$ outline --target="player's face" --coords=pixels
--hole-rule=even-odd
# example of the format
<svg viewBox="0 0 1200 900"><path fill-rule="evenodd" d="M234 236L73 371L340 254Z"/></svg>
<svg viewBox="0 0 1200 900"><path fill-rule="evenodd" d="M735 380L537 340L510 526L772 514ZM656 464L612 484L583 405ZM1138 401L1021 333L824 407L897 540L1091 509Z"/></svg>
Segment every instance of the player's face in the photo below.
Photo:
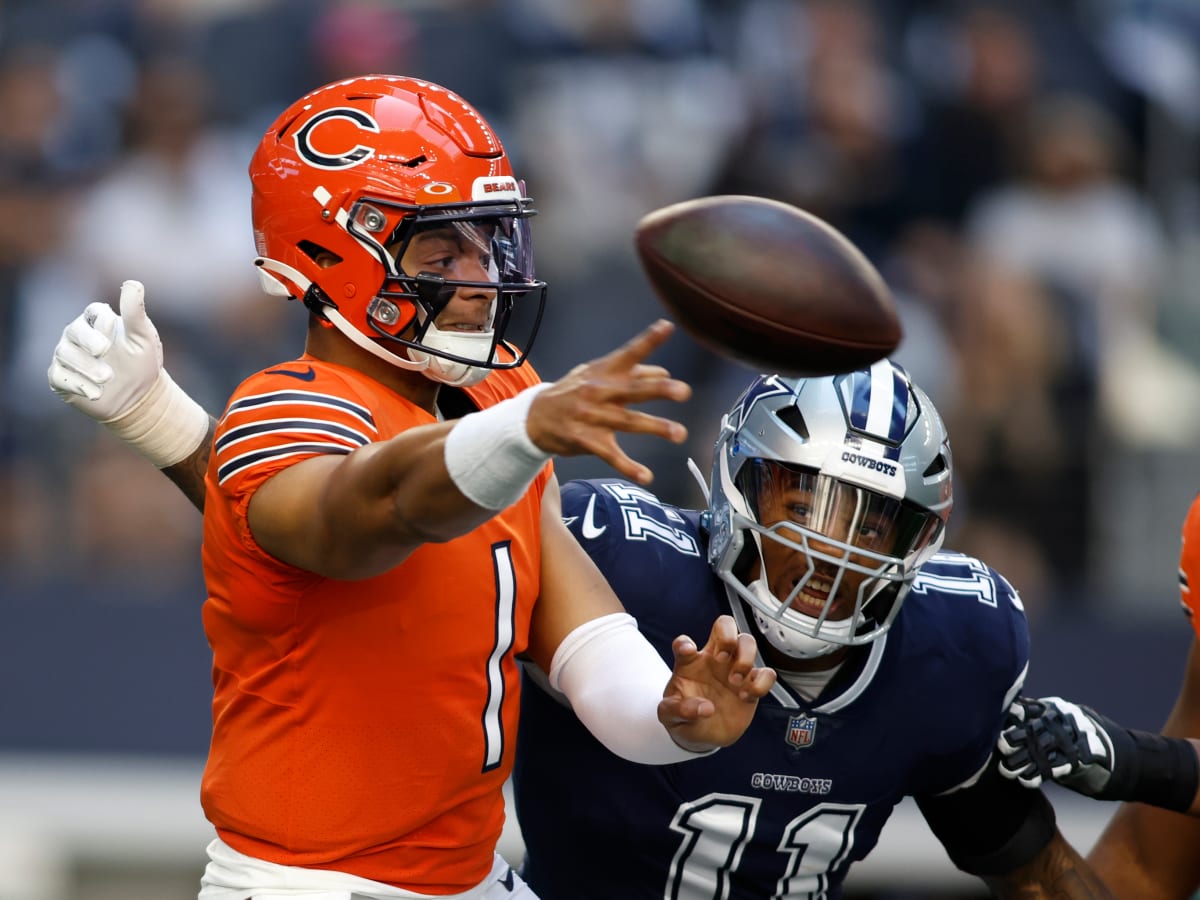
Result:
<svg viewBox="0 0 1200 900"><path fill-rule="evenodd" d="M497 280L497 268L491 252L493 226L469 222L456 222L420 231L413 236L399 262L402 271L412 274L427 272L441 276L449 281L492 282ZM497 292L492 288L460 286L434 323L439 329L453 331L488 331L491 326Z"/></svg>
<svg viewBox="0 0 1200 900"><path fill-rule="evenodd" d="M789 543L765 538L762 542L762 555L771 592L780 599L787 597L807 578L791 605L795 611L815 618L821 615L833 591L834 601L826 618L832 622L851 616L861 587L880 566L878 554L892 554L899 543L898 502L838 481L775 463L764 463L758 468L757 505L759 521Z"/></svg>

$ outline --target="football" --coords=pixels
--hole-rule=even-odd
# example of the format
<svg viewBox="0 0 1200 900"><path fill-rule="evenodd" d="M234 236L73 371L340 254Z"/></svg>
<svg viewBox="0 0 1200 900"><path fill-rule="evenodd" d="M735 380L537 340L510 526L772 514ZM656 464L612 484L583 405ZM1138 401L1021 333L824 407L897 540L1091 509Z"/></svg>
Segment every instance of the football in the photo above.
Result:
<svg viewBox="0 0 1200 900"><path fill-rule="evenodd" d="M893 297L877 269L844 235L816 216L784 203L756 196L724 195L694 199L664 207L642 217L635 230L635 249L652 288L673 319L706 348L760 372L803 377L838 374L863 368L895 351L903 334Z"/></svg>

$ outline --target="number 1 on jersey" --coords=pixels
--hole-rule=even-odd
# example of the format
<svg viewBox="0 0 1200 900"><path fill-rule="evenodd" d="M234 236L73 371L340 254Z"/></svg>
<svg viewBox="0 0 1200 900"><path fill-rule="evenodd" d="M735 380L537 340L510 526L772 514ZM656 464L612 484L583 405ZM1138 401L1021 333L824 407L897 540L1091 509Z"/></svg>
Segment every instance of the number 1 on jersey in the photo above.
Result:
<svg viewBox="0 0 1200 900"><path fill-rule="evenodd" d="M516 587L510 544L505 542L492 546L496 594L495 640L486 665L486 673L488 690L482 718L484 749L483 772L490 771L500 764L504 750L504 737L501 711L505 696L505 685L503 662L513 645L515 637L515 609Z"/></svg>

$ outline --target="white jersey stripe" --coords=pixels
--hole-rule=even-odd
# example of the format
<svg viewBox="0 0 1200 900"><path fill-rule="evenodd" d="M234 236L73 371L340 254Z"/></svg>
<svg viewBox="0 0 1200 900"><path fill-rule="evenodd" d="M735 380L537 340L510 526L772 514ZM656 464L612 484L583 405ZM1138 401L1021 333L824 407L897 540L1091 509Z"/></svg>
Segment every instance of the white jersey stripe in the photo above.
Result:
<svg viewBox="0 0 1200 900"><path fill-rule="evenodd" d="M227 419L236 414L277 405L309 405L319 408L328 408L337 409L352 415L361 420L372 432L377 433L373 416L367 408L337 396L306 391L290 390L281 390L239 398L226 409L224 418Z"/></svg>
<svg viewBox="0 0 1200 900"><path fill-rule="evenodd" d="M238 443L255 438L278 434L284 434L296 436L307 434L321 435L329 438L340 439L353 446L364 446L373 441L370 437L355 429L336 423L321 419L295 418L297 419L273 419L256 421L232 428L219 438L214 446L218 455Z"/></svg>
<svg viewBox="0 0 1200 900"><path fill-rule="evenodd" d="M870 370L871 382L869 404L866 426L866 431L873 435L890 435L895 397L895 382L890 366L882 365L873 365Z"/></svg>
<svg viewBox="0 0 1200 900"><path fill-rule="evenodd" d="M303 454L322 454L345 455L351 452L352 448L339 444L316 442L298 442L244 453L217 467L218 484L222 484L233 475L250 468L262 462Z"/></svg>

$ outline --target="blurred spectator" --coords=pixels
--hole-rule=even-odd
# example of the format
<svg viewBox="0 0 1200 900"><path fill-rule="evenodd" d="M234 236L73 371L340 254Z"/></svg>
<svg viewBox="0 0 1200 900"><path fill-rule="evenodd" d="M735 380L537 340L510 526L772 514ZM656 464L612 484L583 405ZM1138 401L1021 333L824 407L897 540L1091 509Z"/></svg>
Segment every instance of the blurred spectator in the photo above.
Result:
<svg viewBox="0 0 1200 900"><path fill-rule="evenodd" d="M890 62L891 53L876 10L865 1L809 0L803 3L757 0L745 6L736 53L751 116L748 129L716 185L717 192L766 195L799 206L833 223L869 255L881 256L903 221L905 185L903 149L916 123L913 93Z"/></svg>
<svg viewBox="0 0 1200 900"><path fill-rule="evenodd" d="M127 153L80 198L69 219L67 240L45 264L59 274L31 279L22 302L30 317L29 332L44 343L46 333L71 317L63 312L76 307L81 297L113 301L123 280L134 276L145 283L148 301L171 354L177 377L210 408L219 408L242 376L252 370L246 355L259 359L284 346L295 319L261 292L252 262L255 253L249 215L249 197L245 169L249 146L243 135L212 129L207 118L210 86L203 72L181 58L158 59L143 68L127 117ZM25 374L33 382L45 363L36 352Z"/></svg>
<svg viewBox="0 0 1200 900"><path fill-rule="evenodd" d="M954 337L962 360L962 401L946 415L956 436L953 447L965 512L955 546L971 553L985 547L1009 566L1032 615L1056 598L1068 597L1085 576L1088 547L1095 388L1094 365L1074 331L1078 326L1078 300L1031 274L1015 272L972 259L964 272L963 295L965 308Z"/></svg>
<svg viewBox="0 0 1200 900"><path fill-rule="evenodd" d="M251 367L241 361L251 352L256 360L284 335L280 330L303 327L260 291L252 261L254 253L245 170L248 155L235 136L210 131L206 116L207 84L202 73L179 58L163 58L143 68L127 116L127 153L111 168L56 209L53 235L42 239L40 256L26 261L18 279L11 283L20 320L19 358L11 373L20 405L12 411L24 434L45 434L48 454L33 445L19 467L25 484L17 498L38 502L37 481L53 484L62 496L47 524L53 534L70 534L71 554L52 558L58 567L84 566L98 576L133 570L153 581L156 573L184 575L178 564L184 553L194 557L196 530L187 506L164 506L151 498L163 495L158 474L133 460L110 466L121 473L113 488L133 501L114 520L114 504L96 503L70 488L88 468L78 465L82 458L98 466L101 452L92 430L80 431L45 388L45 345L52 345L64 325L91 299L115 303L121 281L134 276L146 283L149 302L168 347L176 376L211 409L220 409L232 388ZM35 556L14 561L19 569L39 565ZM54 194L39 194L49 209Z"/></svg>
<svg viewBox="0 0 1200 900"><path fill-rule="evenodd" d="M1167 269L1169 247L1155 212L1125 179L1126 143L1116 122L1096 103L1077 94L1042 97L1023 121L1022 165L1019 177L977 198L966 221L967 237L985 258L1014 272L1043 279L1077 300L1076 332L1068 336L1071 346L1093 345L1086 352L1100 388L1104 424L1116 437L1133 445L1147 443L1168 419L1167 432L1196 434L1197 415L1159 415L1161 408L1147 405L1142 379L1129 377L1131 372L1148 372L1168 385L1173 377L1195 387L1197 378L1162 346L1157 335L1157 303Z"/></svg>
<svg viewBox="0 0 1200 900"><path fill-rule="evenodd" d="M62 234L61 223L65 216L73 182L64 160L64 101L57 87L58 55L48 47L27 46L0 57L0 120L5 123L0 132L0 370L10 379L19 322L15 287L22 271L59 247ZM8 391L0 399L0 452L13 440L6 430L12 414Z"/></svg>
<svg viewBox="0 0 1200 900"><path fill-rule="evenodd" d="M67 102L58 88L59 54L47 45L31 44L0 54L0 166L0 380L8 389L0 393L0 568L14 580L23 571L46 571L63 552L55 551L56 513L62 501L55 498L54 483L34 460L46 451L44 434L29 430L21 417L21 392L15 389L18 352L28 312L17 303L21 274L62 247L64 219L83 176L73 164Z"/></svg>
<svg viewBox="0 0 1200 900"><path fill-rule="evenodd" d="M639 218L656 207L708 193L743 127L743 99L731 70L708 39L701 10L693 0L609 0L583 4L567 0L519 0L508 5L510 54L505 59L512 85L511 136L505 135L540 212L533 225L539 273L550 284L551 300L532 359L545 378L556 378L572 365L580 340L617 343L662 313L634 257L632 231ZM671 499L682 498L693 486L676 450L633 436L628 448L662 474L655 487ZM679 334L655 358L679 376L694 381L700 389L721 363ZM567 461L563 475L600 475L593 462Z"/></svg>
<svg viewBox="0 0 1200 900"><path fill-rule="evenodd" d="M957 19L947 23L934 18L920 20L908 34L908 55L930 99L925 121L912 156L910 191L915 212L952 226L958 226L974 198L1012 176L1015 170L1020 126L1041 85L1041 53L1027 23L1015 12L997 5L970 7Z"/></svg>

